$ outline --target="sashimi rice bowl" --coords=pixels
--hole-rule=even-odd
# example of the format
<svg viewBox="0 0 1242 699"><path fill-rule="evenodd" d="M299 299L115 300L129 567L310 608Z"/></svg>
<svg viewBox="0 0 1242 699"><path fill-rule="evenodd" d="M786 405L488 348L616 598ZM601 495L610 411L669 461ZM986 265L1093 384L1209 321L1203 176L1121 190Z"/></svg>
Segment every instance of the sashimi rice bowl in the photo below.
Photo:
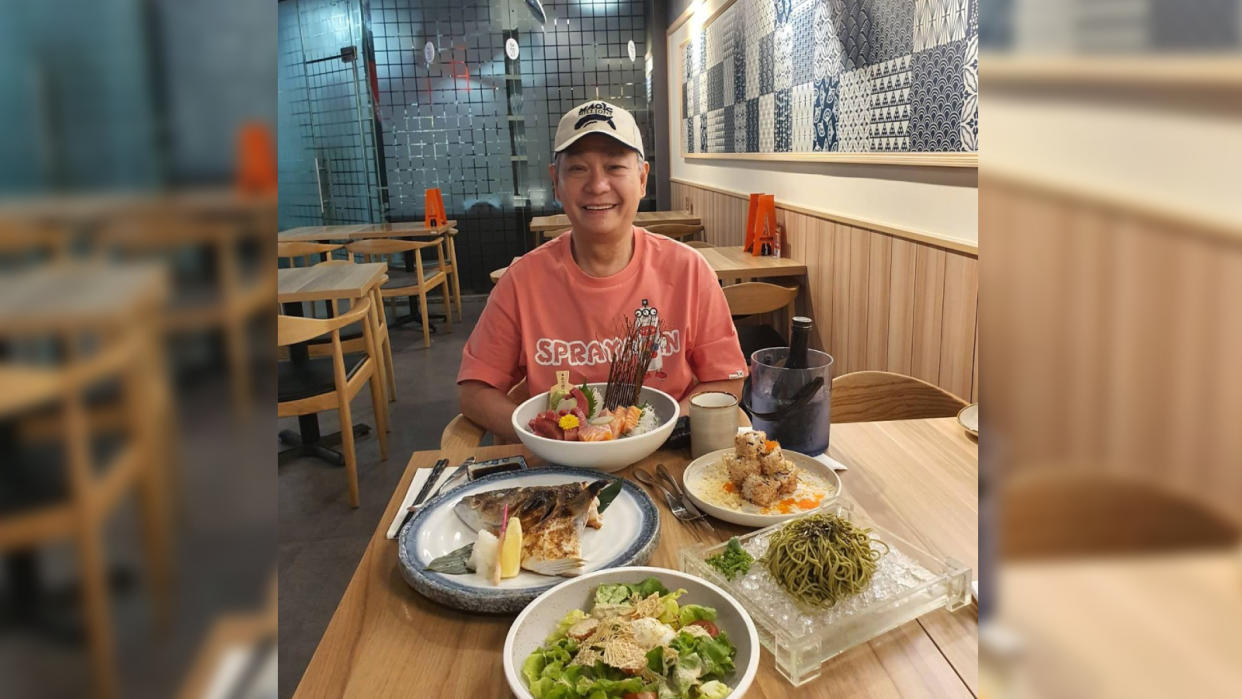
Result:
<svg viewBox="0 0 1242 699"><path fill-rule="evenodd" d="M607 407L604 400L605 383L583 384L567 388L557 387L534 396L520 405L512 414L512 425L522 443L535 454L551 463L608 471L618 470L648 456L659 448L669 436L679 415L679 406L673 396L644 385L633 404Z"/></svg>

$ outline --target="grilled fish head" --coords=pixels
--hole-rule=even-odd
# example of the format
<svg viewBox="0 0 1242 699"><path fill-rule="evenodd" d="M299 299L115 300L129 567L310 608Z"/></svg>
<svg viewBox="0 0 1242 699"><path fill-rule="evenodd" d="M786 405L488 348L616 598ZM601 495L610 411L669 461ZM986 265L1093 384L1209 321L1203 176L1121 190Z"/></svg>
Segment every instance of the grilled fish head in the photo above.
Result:
<svg viewBox="0 0 1242 699"><path fill-rule="evenodd" d="M587 511L600 491L608 485L608 481L601 479L592 483L575 482L552 486L534 486L498 489L475 494L462 498L454 507L455 514L473 531L487 529L495 533L501 527L505 504L509 505L509 515L518 517L525 532L535 530L550 517L575 517L580 510Z"/></svg>

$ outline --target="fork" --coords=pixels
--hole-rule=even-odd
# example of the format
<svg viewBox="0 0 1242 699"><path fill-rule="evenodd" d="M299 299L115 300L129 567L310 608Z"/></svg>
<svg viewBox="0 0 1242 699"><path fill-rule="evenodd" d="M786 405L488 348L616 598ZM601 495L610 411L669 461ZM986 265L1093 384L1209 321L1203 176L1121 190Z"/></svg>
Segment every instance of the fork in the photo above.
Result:
<svg viewBox="0 0 1242 699"><path fill-rule="evenodd" d="M687 523L688 528L699 542L703 541L698 529L692 525L697 518L691 514L679 500L661 484L656 481L649 473L640 468L635 468L635 474L637 479L651 488L663 494L666 504L674 516L680 521Z"/></svg>
<svg viewBox="0 0 1242 699"><path fill-rule="evenodd" d="M670 489L694 521L698 521L704 525L713 538L719 539L719 535L703 513L689 498L683 489L671 475L663 463L658 463L656 467L656 474L665 481Z"/></svg>

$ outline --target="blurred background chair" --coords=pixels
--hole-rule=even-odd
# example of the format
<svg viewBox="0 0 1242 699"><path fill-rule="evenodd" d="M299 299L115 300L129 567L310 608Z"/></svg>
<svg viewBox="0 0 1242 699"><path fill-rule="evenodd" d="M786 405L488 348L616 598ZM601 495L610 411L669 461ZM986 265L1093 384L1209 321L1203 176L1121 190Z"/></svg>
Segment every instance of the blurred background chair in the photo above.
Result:
<svg viewBox="0 0 1242 699"><path fill-rule="evenodd" d="M275 288L270 240L264 238L263 224L251 227L241 221L190 216L174 207L154 205L127 216L105 220L95 239L95 252L98 257L130 259L159 259L170 266L173 284L172 301L158 322L166 334L174 336L219 332L230 376L235 412L240 418L249 414L252 404L250 390L253 375L251 330L268 313Z"/></svg>
<svg viewBox="0 0 1242 699"><path fill-rule="evenodd" d="M954 416L968 404L965 400L931 384L914 377L884 371L859 371L841 375L833 378L831 393L831 422L836 423L950 417Z"/></svg>
<svg viewBox="0 0 1242 699"><path fill-rule="evenodd" d="M645 227L648 231L684 242L691 240L703 240L704 234L704 225L680 224L655 224Z"/></svg>
<svg viewBox="0 0 1242 699"><path fill-rule="evenodd" d="M276 245L276 253L278 261L287 261L289 267L302 267L311 266L330 259L330 253L343 247L343 244L294 241L288 242L279 240Z"/></svg>
<svg viewBox="0 0 1242 699"><path fill-rule="evenodd" d="M383 399L384 389L378 367L382 362L371 323L366 319L373 306L370 296L352 300L350 311L331 318L321 319L279 315L277 326L277 344L283 347L327 335L331 338L332 353L330 357L316 357L301 361L285 361L278 364L277 388L279 417L297 416L337 409L342 427L341 436L351 505L356 508L359 503L357 467L350 404L365 384L370 383L371 395L382 459L387 459L387 406ZM365 352L347 354L343 351L340 329L354 323L361 323L366 345Z"/></svg>
<svg viewBox="0 0 1242 699"><path fill-rule="evenodd" d="M752 352L769 347L787 347L794 305L799 290L798 286L788 287L762 282L743 282L722 287L737 330L744 358L749 362ZM784 327L779 331L769 323L759 322L745 322L748 317L771 313L784 310Z"/></svg>
<svg viewBox="0 0 1242 699"><path fill-rule="evenodd" d="M85 632L96 696L118 696L104 531L107 522L129 494L138 497L141 530L157 621L163 629L170 622L170 545L167 484L165 480L159 431L161 427L160 362L153 360L154 346L145 323L131 322L91 337L88 344L66 336L65 361L56 366L0 365L0 384L5 387L0 403L0 424L20 424L21 415L52 415L56 430L44 435L23 435L0 469L0 554L20 553L65 540L73 541L77 555ZM88 398L101 387L120 396L119 419L103 425L92 419Z"/></svg>
<svg viewBox="0 0 1242 699"><path fill-rule="evenodd" d="M1102 467L1093 464L1089 470L1064 468L1030 469L1006 479L1000 488L998 509L1000 522L999 545L1004 561L1159 552L1238 546L1242 539L1242 525L1206 505L1171 490L1162 485L1128 476L1101 473Z"/></svg>
<svg viewBox="0 0 1242 699"><path fill-rule="evenodd" d="M387 306L387 299L405 297L410 298L411 314L415 311L415 297L423 335L424 347L430 347L430 336L431 328L427 302L427 294L438 287L441 291L446 315L445 326L451 330L452 304L451 292L445 268L443 237L414 241L386 239L371 239L354 242L346 246L350 254L367 262L386 261L390 255L413 252L414 270L409 273L400 267L389 266L389 282L381 286L380 293ZM421 255L421 250L435 248L438 263L432 271L425 267ZM393 325L401 319L394 318Z"/></svg>

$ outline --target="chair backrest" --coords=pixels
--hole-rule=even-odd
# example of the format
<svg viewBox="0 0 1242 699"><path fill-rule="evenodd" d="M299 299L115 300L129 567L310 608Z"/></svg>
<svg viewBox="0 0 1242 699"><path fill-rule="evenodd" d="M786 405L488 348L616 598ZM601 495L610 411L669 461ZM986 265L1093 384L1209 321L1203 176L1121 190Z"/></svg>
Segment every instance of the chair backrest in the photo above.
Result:
<svg viewBox="0 0 1242 699"><path fill-rule="evenodd" d="M486 431L461 414L457 414L448 424L442 432L440 444L441 451L464 448L468 449L479 446Z"/></svg>
<svg viewBox="0 0 1242 699"><path fill-rule="evenodd" d="M764 282L745 282L722 287L732 316L744 316L770 312L784 308L793 303L797 296L799 290L798 286L786 287Z"/></svg>
<svg viewBox="0 0 1242 699"><path fill-rule="evenodd" d="M1237 546L1242 539L1242 527L1207 506L1156 484L1113 474L1100 473L1098 464L1085 466L1095 472L1058 467L1022 472L1008 479L999 490L998 510L1000 519L999 546L1006 559L1029 559L1136 553L1172 550Z"/></svg>
<svg viewBox="0 0 1242 699"><path fill-rule="evenodd" d="M687 239L699 237L704 233L704 226L692 224L673 224L654 224L646 226L646 230L675 239L683 241Z"/></svg>
<svg viewBox="0 0 1242 699"><path fill-rule="evenodd" d="M296 265L297 260L329 253L342 247L342 244L330 243L322 243L299 241L279 241L277 245L277 258L290 260L291 265Z"/></svg>
<svg viewBox="0 0 1242 699"><path fill-rule="evenodd" d="M351 310L334 317L324 319L293 316L282 314L278 316L277 337L277 345L282 347L312 339L332 332L363 319L371 307L371 301L368 295L351 301Z"/></svg>
<svg viewBox="0 0 1242 699"><path fill-rule="evenodd" d="M370 238L358 240L350 243L345 246L352 255L371 256L384 256L411 251L415 251L434 246L439 246L443 240L442 235L431 238L415 241L390 238Z"/></svg>
<svg viewBox="0 0 1242 699"><path fill-rule="evenodd" d="M838 423L942 417L952 417L967 405L966 401L938 387L914 377L884 371L860 371L837 376L832 380L831 403L831 422Z"/></svg>
<svg viewBox="0 0 1242 699"><path fill-rule="evenodd" d="M446 451L453 448L471 448L479 446L486 433L485 429L471 421L462 414L457 414L449 423L442 432L441 439L441 451ZM507 397L520 403L530 398L525 378L507 392ZM495 444L506 444L504 440L497 439Z"/></svg>
<svg viewBox="0 0 1242 699"><path fill-rule="evenodd" d="M686 240L688 241L683 241L685 244L693 248L709 248L716 247L711 243L706 241L700 240Z"/></svg>

